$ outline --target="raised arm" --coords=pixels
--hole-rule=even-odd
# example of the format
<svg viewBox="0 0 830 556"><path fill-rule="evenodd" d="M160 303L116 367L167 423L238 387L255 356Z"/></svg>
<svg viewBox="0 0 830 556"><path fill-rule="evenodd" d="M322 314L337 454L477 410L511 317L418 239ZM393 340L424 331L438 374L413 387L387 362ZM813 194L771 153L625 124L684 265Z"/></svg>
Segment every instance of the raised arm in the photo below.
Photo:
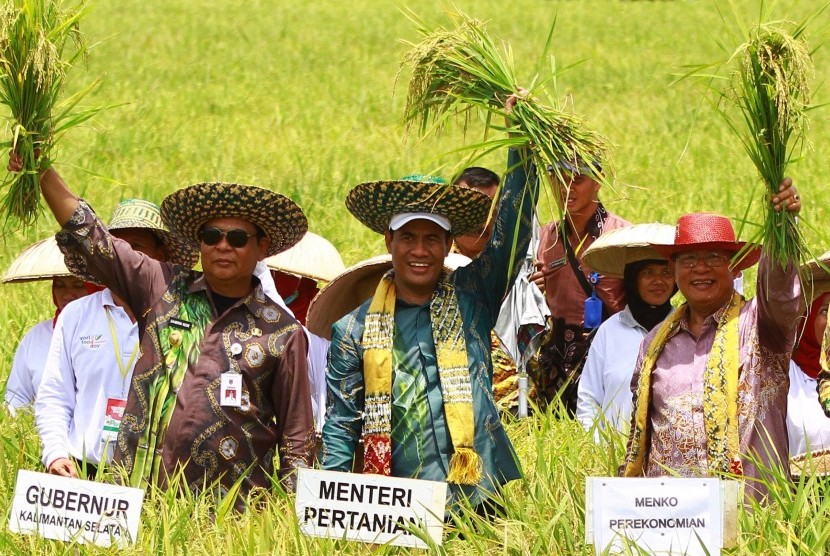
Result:
<svg viewBox="0 0 830 556"><path fill-rule="evenodd" d="M69 220L77 208L79 199L69 188L54 168L50 167L40 173L40 184L43 197L59 225L64 226ZM9 172L21 172L23 168L23 159L16 152L11 152L8 167Z"/></svg>
<svg viewBox="0 0 830 556"><path fill-rule="evenodd" d="M760 263L757 277L756 300L758 308L758 328L759 340L762 346L774 353L790 353L795 341L798 318L801 312L800 302L801 296L801 289L797 274L797 261L793 259L783 266L769 258L765 248ZM776 211L784 210L795 215L799 213L802 205L800 197L790 178L784 178L778 192L770 201ZM785 367L781 370L786 374L789 370Z"/></svg>

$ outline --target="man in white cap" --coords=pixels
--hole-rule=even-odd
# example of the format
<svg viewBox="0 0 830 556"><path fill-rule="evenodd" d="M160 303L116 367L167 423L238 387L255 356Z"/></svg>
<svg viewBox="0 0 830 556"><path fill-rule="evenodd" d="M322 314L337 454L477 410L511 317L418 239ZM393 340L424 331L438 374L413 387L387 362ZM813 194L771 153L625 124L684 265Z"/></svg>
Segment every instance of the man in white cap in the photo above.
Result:
<svg viewBox="0 0 830 556"><path fill-rule="evenodd" d="M41 173L41 193L62 228L57 240L68 259L81 257L92 275L123 298L139 321L141 357L137 361L118 437L114 461L126 469L130 486L142 487L153 482L166 489L172 476L181 470L183 485L195 491L207 486L224 495L239 481L238 508L252 488L271 488L274 458L280 457L279 474L287 488L293 488L295 469L312 464L313 428L306 364L306 337L298 322L266 295L253 275L257 262L290 247L304 235L308 225L302 210L288 198L263 188L223 183L203 183L176 191L165 199L160 210L165 223L175 234L199 246L204 273L152 260L111 235L89 206L72 193L52 167ZM9 170L23 167L18 157L12 153Z"/></svg>
<svg viewBox="0 0 830 556"><path fill-rule="evenodd" d="M392 259L392 270L382 278L372 298L333 325L328 369L329 407L323 431L322 467L329 470L351 471L360 436L364 444L363 472L449 482L448 501L453 509L465 500L482 513L490 513L497 504L491 500L503 484L521 476L518 461L493 401L490 333L498 316L502 300L514 281L530 239L531 214L537 185L534 179L527 180L519 155L513 151L507 166L513 169L498 201L498 216L492 238L482 253L467 266L451 272L443 266L454 236L483 227L490 204L488 196L473 189L424 181L386 181L361 184L349 193L346 203L352 214L374 231L383 234Z"/></svg>

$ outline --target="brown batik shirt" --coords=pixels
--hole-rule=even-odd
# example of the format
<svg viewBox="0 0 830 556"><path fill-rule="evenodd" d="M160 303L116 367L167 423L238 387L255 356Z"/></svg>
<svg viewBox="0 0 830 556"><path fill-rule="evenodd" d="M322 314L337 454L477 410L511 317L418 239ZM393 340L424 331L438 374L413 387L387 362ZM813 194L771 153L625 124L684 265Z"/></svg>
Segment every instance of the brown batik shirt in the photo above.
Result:
<svg viewBox="0 0 830 556"><path fill-rule="evenodd" d="M67 259L80 257L90 273L128 303L139 323L141 356L136 365L113 459L131 472L138 443L151 418L148 412L149 386L157 374L166 372L159 334L177 316L184 295L207 295L213 313L200 344L198 359L189 362L177 395L172 419L161 444L161 468L157 478L161 487L182 466L187 485L194 490L219 479L219 489L226 491L247 470L241 489L243 495L255 487L269 488L274 456L279 455L279 474L288 489L293 489L295 469L312 466L313 424L306 365L307 338L296 320L264 294L257 280L251 294L238 301L221 316L216 316L210 290L202 273L158 261L131 249L127 243L112 236L84 201L56 237ZM219 405L220 374L229 371L242 373L242 407L223 407Z"/></svg>

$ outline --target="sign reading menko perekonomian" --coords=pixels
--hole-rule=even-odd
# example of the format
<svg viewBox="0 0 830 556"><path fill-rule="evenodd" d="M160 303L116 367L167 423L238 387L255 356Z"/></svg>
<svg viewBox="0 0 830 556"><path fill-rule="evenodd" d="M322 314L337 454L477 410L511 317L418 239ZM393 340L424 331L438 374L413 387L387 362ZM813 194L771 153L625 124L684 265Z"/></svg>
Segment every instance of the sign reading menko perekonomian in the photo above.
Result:
<svg viewBox="0 0 830 556"><path fill-rule="evenodd" d="M16 533L38 534L46 538L107 546L113 545L120 546L135 542L138 530L144 490L23 470L18 472L12 509L9 518L9 529Z"/></svg>
<svg viewBox="0 0 830 556"><path fill-rule="evenodd" d="M724 496L720 480L712 478L633 478L589 477L586 481L586 534L594 545L596 555L610 548L611 552L635 545L651 554L719 555L724 539Z"/></svg>
<svg viewBox="0 0 830 556"><path fill-rule="evenodd" d="M411 532L415 528L427 532L435 543L442 544L444 507L446 502L446 483L411 479L307 469L299 469L296 497L296 511L302 533L312 536L342 538L370 543L427 548L427 544Z"/></svg>

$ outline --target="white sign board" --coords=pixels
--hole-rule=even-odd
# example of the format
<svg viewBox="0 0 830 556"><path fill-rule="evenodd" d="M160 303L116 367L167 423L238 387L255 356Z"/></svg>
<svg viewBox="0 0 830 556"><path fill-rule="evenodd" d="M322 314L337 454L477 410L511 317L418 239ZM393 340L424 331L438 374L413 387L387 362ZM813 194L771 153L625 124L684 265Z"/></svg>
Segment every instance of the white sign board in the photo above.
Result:
<svg viewBox="0 0 830 556"><path fill-rule="evenodd" d="M38 534L46 538L83 543L90 543L106 547L113 545L122 546L135 542L137 536L144 491L140 489L82 480L23 470L19 470L9 520L9 528L13 533Z"/></svg>
<svg viewBox="0 0 830 556"><path fill-rule="evenodd" d="M625 547L635 545L651 554L672 555L718 555L724 543L724 501L721 480L710 478L646 478L590 477L586 480L586 541L594 544L595 554L599 555L610 548L611 553L626 551ZM733 496L736 505L738 500Z"/></svg>
<svg viewBox="0 0 830 556"><path fill-rule="evenodd" d="M411 532L413 528L427 532L435 544L442 544L443 523L447 483L364 474L347 473L299 468L295 507L302 533L311 536L350 539L369 543L428 548L427 544Z"/></svg>

